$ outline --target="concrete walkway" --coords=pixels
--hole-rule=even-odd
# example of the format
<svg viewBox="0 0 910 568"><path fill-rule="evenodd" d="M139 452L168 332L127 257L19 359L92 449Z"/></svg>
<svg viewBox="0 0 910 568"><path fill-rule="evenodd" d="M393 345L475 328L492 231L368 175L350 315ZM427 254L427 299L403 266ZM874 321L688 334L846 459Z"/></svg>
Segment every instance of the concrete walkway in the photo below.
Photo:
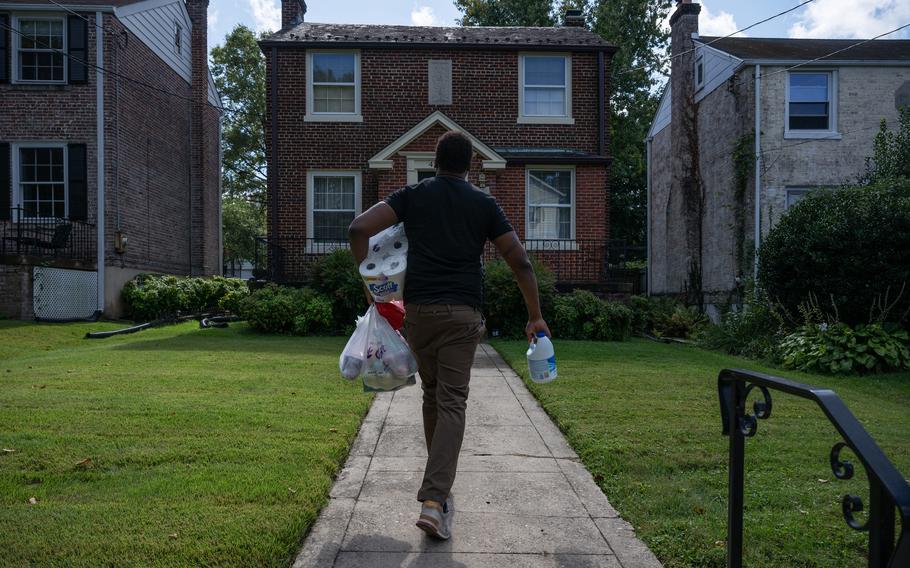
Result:
<svg viewBox="0 0 910 568"><path fill-rule="evenodd" d="M456 505L452 540L444 542L432 541L414 525L420 509L416 497L426 459L421 422L420 386L378 395L358 435L347 463L332 489L330 502L321 513L293 567L445 568L478 567L515 568L559 567L614 568L661 567L660 563L614 510L559 431L521 381L492 348L484 344L478 349L473 370L467 413L467 428L453 493Z"/></svg>

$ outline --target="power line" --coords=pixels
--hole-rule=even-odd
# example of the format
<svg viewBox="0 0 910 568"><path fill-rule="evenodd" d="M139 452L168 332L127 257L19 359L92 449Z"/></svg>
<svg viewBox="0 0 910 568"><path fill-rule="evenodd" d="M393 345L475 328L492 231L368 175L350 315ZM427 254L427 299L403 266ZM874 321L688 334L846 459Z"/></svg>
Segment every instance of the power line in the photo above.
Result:
<svg viewBox="0 0 910 568"><path fill-rule="evenodd" d="M190 102L195 102L194 98L184 96L150 84L109 69L94 64L77 57L69 53L54 48L47 44L25 34L5 23L0 23L0 26L22 37L26 37L35 43L50 51L64 56L71 60L99 71L106 75L110 75L130 82L161 94ZM230 113L240 112L235 109L229 109L225 107L220 107L211 103L206 100L204 104L221 112Z"/></svg>
<svg viewBox="0 0 910 568"><path fill-rule="evenodd" d="M695 51L701 47L709 46L724 39L727 39L746 31L752 28L772 20L798 9L816 0L806 0L801 3L793 7L756 22L746 27L725 36L716 38L706 43L702 46L691 48L678 54L674 54L667 57L658 58L659 62L664 61L669 62L676 58L686 55ZM640 66L632 68L617 72L617 76L639 70L647 70L648 66Z"/></svg>
<svg viewBox="0 0 910 568"><path fill-rule="evenodd" d="M112 29L106 28L94 21L89 19L85 16L58 2L54 0L47 0L51 3L57 6L71 14L76 16L82 19L91 25L109 34L116 35L116 33Z"/></svg>

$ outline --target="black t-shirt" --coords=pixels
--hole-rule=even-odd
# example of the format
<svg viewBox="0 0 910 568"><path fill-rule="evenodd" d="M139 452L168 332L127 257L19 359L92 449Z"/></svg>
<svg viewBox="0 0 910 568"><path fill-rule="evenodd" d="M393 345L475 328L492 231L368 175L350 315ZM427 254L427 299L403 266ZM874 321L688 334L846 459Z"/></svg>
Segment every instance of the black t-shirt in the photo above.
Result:
<svg viewBox="0 0 910 568"><path fill-rule="evenodd" d="M385 199L404 225L409 244L407 273L404 290L405 304L459 304L481 307L483 302L483 275L481 259L485 243L513 230L495 199L479 190L465 180L450 176L436 176L399 190Z"/></svg>

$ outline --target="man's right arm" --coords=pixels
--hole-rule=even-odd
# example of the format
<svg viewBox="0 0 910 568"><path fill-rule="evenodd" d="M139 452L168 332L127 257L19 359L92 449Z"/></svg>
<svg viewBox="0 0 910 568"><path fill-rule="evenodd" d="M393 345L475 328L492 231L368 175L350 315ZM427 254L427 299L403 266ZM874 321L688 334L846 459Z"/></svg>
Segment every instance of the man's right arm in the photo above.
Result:
<svg viewBox="0 0 910 568"><path fill-rule="evenodd" d="M510 231L492 240L495 246L514 274L525 301L527 307L529 318L525 331L529 341L534 341L538 331L544 331L549 338L551 336L550 332L541 312L538 288L536 276L525 249L514 231Z"/></svg>

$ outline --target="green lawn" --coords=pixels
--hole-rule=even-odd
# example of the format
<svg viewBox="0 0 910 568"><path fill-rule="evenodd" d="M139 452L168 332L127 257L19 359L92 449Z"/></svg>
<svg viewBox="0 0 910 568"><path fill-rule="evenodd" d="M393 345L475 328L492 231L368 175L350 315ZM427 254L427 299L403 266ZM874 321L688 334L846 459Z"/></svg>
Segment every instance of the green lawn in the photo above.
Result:
<svg viewBox="0 0 910 568"><path fill-rule="evenodd" d="M200 330L195 322L101 340L81 340L85 331L118 327L112 324L41 325L0 321L0 448L16 452L0 451L0 566L66 565L221 566L286 566L326 500L334 475L345 456L371 400L358 384L340 379L336 363L345 338L260 337L235 324L229 329Z"/></svg>
<svg viewBox="0 0 910 568"><path fill-rule="evenodd" d="M688 347L636 340L629 343L555 342L560 377L554 383L530 386L549 414L553 416L613 504L667 567L723 567L725 554L728 438L722 437L716 383L718 371L726 367L751 368L835 389L901 472L910 474L910 373L865 377L836 378L772 370L754 362ZM746 441L745 566L765 568L821 567L840 568L865 566L866 534L850 530L842 520L840 498L846 492L862 495L868 509L868 487L862 467L856 459L857 475L852 481L837 481L828 465L829 450L841 438L814 403L773 392L773 416L760 422L757 436ZM494 345L527 380L524 342L497 341Z"/></svg>

